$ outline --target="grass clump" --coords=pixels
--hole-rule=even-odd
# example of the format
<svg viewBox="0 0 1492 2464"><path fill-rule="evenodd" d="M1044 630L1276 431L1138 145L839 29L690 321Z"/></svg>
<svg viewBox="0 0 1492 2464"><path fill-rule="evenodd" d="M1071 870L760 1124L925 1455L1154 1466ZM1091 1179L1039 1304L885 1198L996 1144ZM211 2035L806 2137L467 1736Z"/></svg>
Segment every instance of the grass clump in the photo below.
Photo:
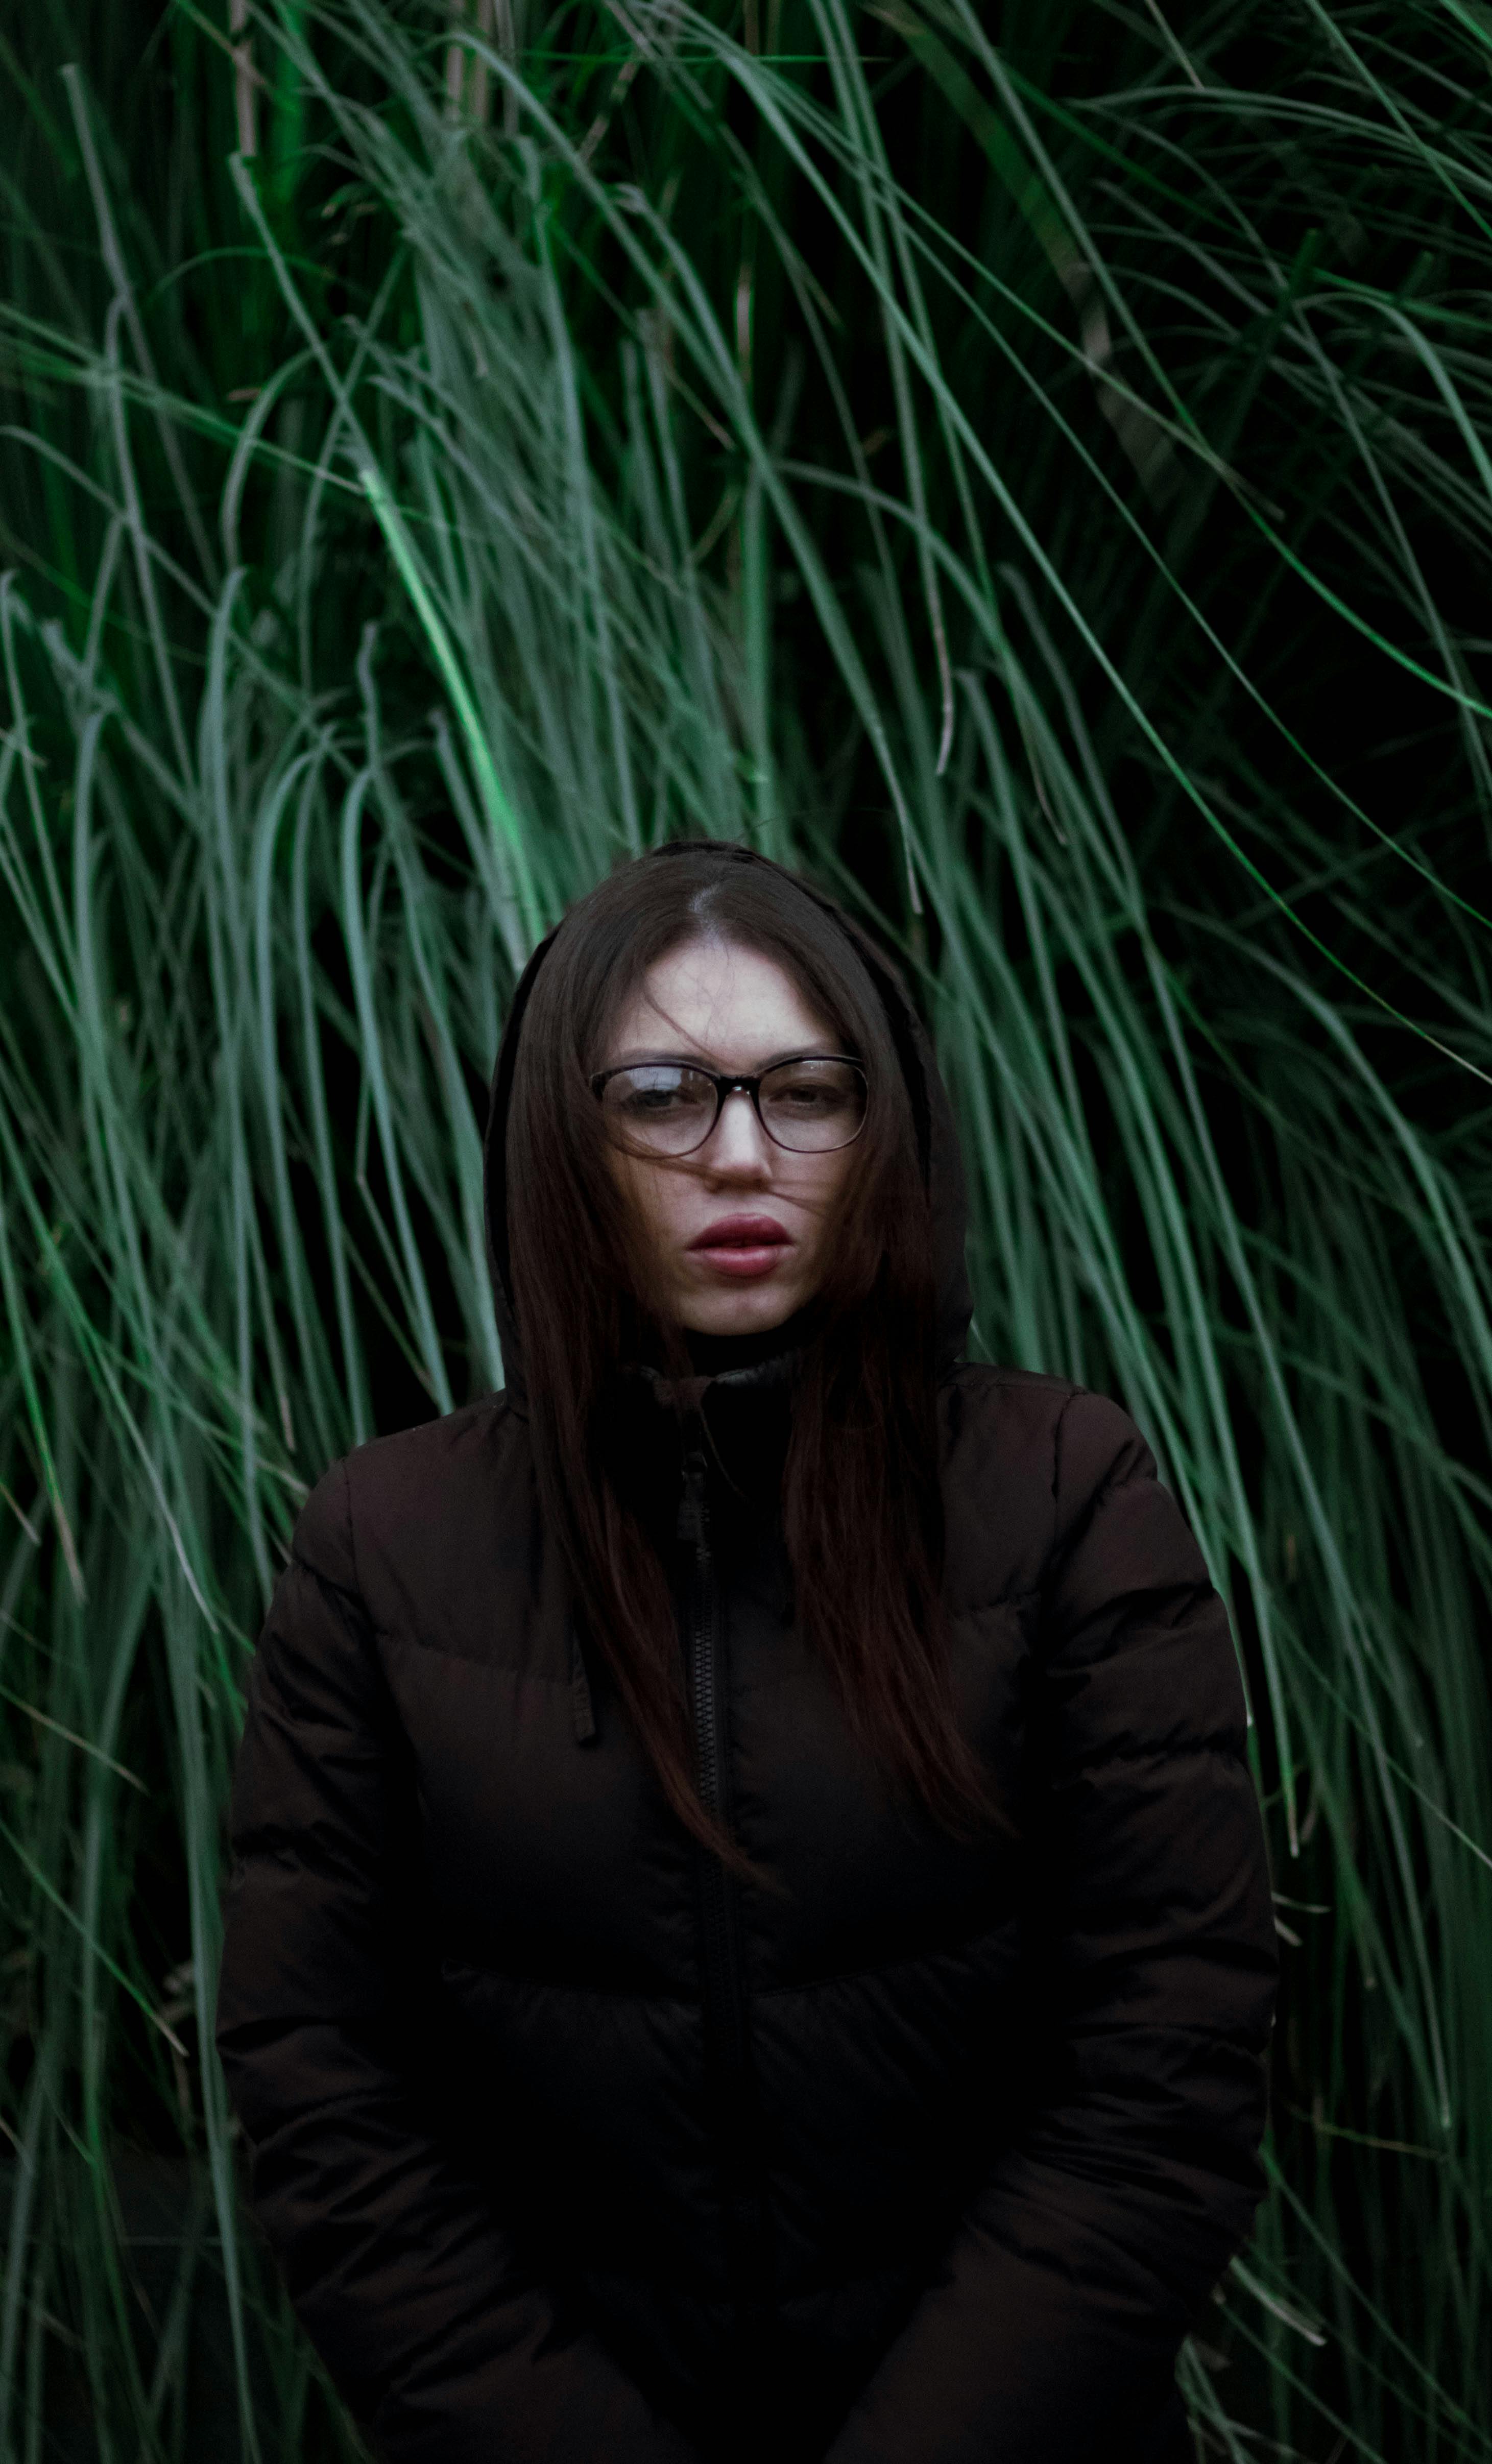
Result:
<svg viewBox="0 0 1492 2464"><path fill-rule="evenodd" d="M1418 3L1170 12L1013 4L999 36L966 0L705 9L338 0L199 10L49 5L8 37L0 738L0 1831L10 2195L0 2327L0 2455L201 2453L216 2386L230 2390L226 2452L285 2459L353 2452L238 2210L231 2133L208 2045L225 1796L247 1653L303 1491L334 1453L500 1379L480 1229L480 1098L512 980L538 934L620 854L700 827L804 864L880 927L916 975L962 1116L971 1164L979 1345L1121 1394L1153 1440L1231 1603L1250 1680L1285 1956L1266 2213L1183 2370L1207 2453L1468 2459L1492 2453L1487 2188L1492 2176L1492 1786L1487 1689L1489 643L1492 130L1481 16Z"/></svg>

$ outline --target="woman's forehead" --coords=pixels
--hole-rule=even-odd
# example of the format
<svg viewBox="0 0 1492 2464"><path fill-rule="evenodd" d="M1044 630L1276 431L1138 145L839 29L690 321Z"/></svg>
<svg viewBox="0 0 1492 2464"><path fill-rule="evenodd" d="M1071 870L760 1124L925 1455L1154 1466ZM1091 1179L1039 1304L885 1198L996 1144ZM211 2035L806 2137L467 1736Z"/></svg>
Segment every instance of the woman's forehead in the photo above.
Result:
<svg viewBox="0 0 1492 2464"><path fill-rule="evenodd" d="M684 1049L747 1069L767 1059L823 1042L831 1028L789 972L771 956L743 945L713 937L691 939L655 962L619 1012L609 1039L612 1062L665 1049Z"/></svg>

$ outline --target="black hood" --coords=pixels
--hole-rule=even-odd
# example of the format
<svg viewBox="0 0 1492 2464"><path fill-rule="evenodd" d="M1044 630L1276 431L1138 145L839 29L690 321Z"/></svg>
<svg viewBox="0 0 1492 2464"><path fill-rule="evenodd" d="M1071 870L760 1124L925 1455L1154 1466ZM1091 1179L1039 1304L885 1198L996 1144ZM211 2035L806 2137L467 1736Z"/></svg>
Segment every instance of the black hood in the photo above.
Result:
<svg viewBox="0 0 1492 2464"><path fill-rule="evenodd" d="M936 1336L937 1370L940 1376L963 1355L972 1309L965 1259L967 1206L962 1157L950 1102L924 1029L898 972L858 928L800 877L800 886L848 933L881 1000L912 1104L924 1177L932 1204L937 1297ZM520 1330L512 1293L507 1211L506 1130L516 1054L530 994L555 939L553 932L536 948L516 985L494 1072L484 1153L486 1230L497 1324L509 1397L521 1406L526 1397ZM732 849L749 859L750 850Z"/></svg>

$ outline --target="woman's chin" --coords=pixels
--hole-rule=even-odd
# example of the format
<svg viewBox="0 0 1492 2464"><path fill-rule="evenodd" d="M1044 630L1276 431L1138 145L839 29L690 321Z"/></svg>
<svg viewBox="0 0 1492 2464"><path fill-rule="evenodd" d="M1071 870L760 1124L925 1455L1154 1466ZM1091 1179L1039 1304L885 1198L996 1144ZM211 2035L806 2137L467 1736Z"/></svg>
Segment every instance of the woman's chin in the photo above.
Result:
<svg viewBox="0 0 1492 2464"><path fill-rule="evenodd" d="M719 1336L761 1334L786 1322L801 1305L802 1296L796 1290L746 1286L705 1293L691 1293L680 1304L677 1321L690 1332Z"/></svg>

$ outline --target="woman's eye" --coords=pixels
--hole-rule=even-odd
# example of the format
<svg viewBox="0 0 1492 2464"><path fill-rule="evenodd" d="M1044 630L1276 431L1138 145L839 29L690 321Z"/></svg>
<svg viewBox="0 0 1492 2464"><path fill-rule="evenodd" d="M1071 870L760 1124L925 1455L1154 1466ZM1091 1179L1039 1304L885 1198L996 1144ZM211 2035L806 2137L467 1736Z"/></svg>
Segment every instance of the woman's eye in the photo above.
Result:
<svg viewBox="0 0 1492 2464"><path fill-rule="evenodd" d="M621 1096L622 1109L631 1116L652 1118L691 1111L697 1109L705 1099L699 1087L693 1081L670 1079L635 1082L625 1084Z"/></svg>
<svg viewBox="0 0 1492 2464"><path fill-rule="evenodd" d="M769 1100L774 1104L783 1104L796 1111L830 1111L840 1109L848 1099L848 1089L843 1086L821 1080L805 1080L772 1089Z"/></svg>

